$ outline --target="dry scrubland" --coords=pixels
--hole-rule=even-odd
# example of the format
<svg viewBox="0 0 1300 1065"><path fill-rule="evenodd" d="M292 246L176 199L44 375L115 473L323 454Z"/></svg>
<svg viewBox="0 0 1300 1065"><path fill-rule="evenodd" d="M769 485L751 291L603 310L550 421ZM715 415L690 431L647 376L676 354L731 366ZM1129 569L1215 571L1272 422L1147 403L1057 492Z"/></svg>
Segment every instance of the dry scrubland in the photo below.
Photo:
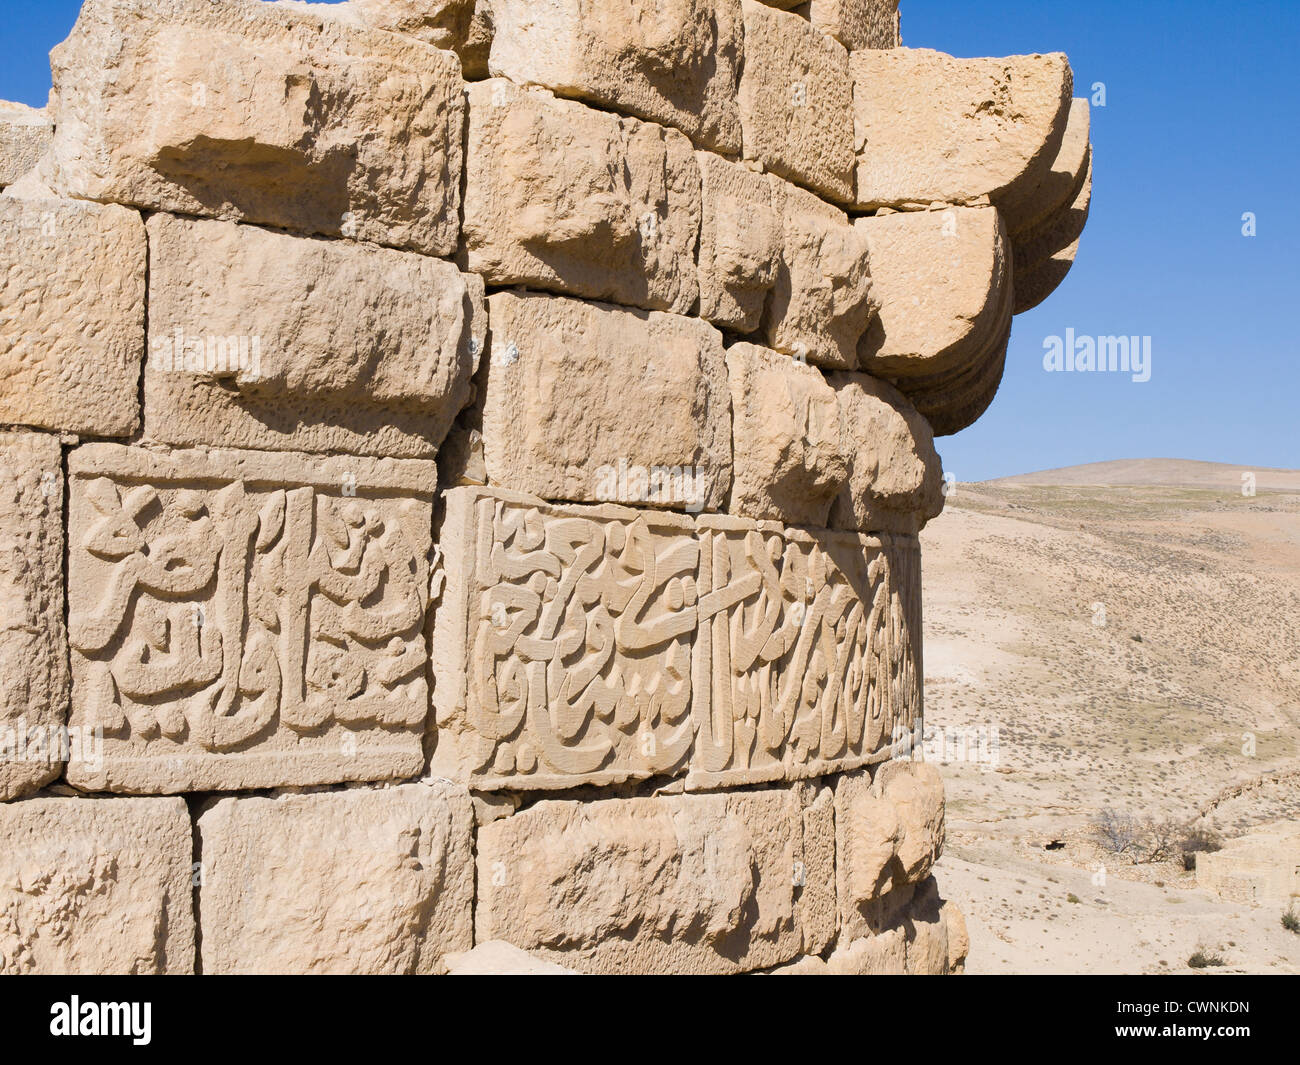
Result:
<svg viewBox="0 0 1300 1065"><path fill-rule="evenodd" d="M1242 496L1240 467L1153 460L1102 464L973 485L959 484L942 515L923 532L927 731L982 725L1000 726L997 767L950 761L942 767L948 799L948 845L939 873L946 889L967 915L972 943L968 972L1188 972L1187 959L1199 946L1221 955L1229 971L1300 972L1300 937L1282 928L1279 909L1225 904L1199 889L1179 861L1138 865L1102 851L1090 830L1091 819L1104 807L1160 818L1195 821L1231 839L1261 824L1300 815L1300 473L1257 469L1257 495Z"/></svg>

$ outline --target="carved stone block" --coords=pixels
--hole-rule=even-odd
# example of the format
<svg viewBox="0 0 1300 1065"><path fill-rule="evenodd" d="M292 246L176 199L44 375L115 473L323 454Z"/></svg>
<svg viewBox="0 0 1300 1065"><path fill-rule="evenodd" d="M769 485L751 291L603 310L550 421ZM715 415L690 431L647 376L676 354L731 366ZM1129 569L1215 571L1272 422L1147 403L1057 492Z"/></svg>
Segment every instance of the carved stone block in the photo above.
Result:
<svg viewBox="0 0 1300 1065"><path fill-rule="evenodd" d="M428 599L432 501L437 469L433 462L194 450L167 452L92 443L70 453L69 639L72 646L73 724L104 728L103 766L71 762L67 779L77 786L99 790L166 793L412 777L422 766L421 736L428 696L423 628Z"/></svg>

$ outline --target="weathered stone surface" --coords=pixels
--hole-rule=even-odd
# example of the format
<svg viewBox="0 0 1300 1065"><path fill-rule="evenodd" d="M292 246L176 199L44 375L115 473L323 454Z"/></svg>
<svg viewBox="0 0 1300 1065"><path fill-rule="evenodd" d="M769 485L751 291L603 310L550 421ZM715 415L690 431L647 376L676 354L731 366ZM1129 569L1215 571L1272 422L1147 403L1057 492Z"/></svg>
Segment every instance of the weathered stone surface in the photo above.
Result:
<svg viewBox="0 0 1300 1065"><path fill-rule="evenodd" d="M851 51L862 49L887 49L896 47L900 44L898 0L810 0L809 17L812 25L838 41Z"/></svg>
<svg viewBox="0 0 1300 1065"><path fill-rule="evenodd" d="M477 945L467 952L446 955L449 975L580 975L577 971L539 958L508 943L500 940L492 940Z"/></svg>
<svg viewBox="0 0 1300 1065"><path fill-rule="evenodd" d="M856 219L855 226L868 242L873 296L879 307L857 349L861 367L876 376L889 378L906 391L909 378L924 378L977 363L994 343L1011 277L1011 259L1006 233L999 212L993 207L948 207L941 210L884 214Z"/></svg>
<svg viewBox="0 0 1300 1065"><path fill-rule="evenodd" d="M1090 161L1074 198L1038 225L1022 232L1014 247L1014 264L1015 314L1022 313L1038 305L1058 287L1068 273L1076 257L1081 236L1090 211L1092 186L1092 166Z"/></svg>
<svg viewBox="0 0 1300 1065"><path fill-rule="evenodd" d="M489 483L552 500L625 503L701 511L721 508L731 480L731 417L722 334L703 321L655 311L641 312L534 293L500 292L489 297L492 334L483 410L484 454Z"/></svg>
<svg viewBox="0 0 1300 1065"><path fill-rule="evenodd" d="M906 935L902 928L892 928L877 934L852 940L835 950L828 961L828 975L903 975L907 970L907 946Z"/></svg>
<svg viewBox="0 0 1300 1065"><path fill-rule="evenodd" d="M1011 237L1013 245L1019 246L1022 238L1076 198L1091 164L1090 123L1090 106L1088 98L1076 98L1071 101L1063 134L1055 157L1045 177L1027 198L1021 210Z"/></svg>
<svg viewBox="0 0 1300 1065"><path fill-rule="evenodd" d="M834 795L832 788L803 783L795 789L803 805L802 859L796 867L797 909L799 925L802 932L802 949L805 954L816 955L824 951L835 938L838 924L835 873Z"/></svg>
<svg viewBox="0 0 1300 1065"><path fill-rule="evenodd" d="M865 772L844 775L836 784L835 821L837 840L836 862L841 934L853 937L875 930L869 915L872 905L909 885L920 883L927 877L943 846L944 818L942 781L935 766L909 761L892 761L881 766L872 776Z"/></svg>
<svg viewBox="0 0 1300 1065"><path fill-rule="evenodd" d="M783 236L783 223L773 202L773 184L768 176L709 152L696 153L702 181L702 217L699 247L699 316L741 334L753 333L759 328L766 301L776 281Z"/></svg>
<svg viewBox="0 0 1300 1065"><path fill-rule="evenodd" d="M801 952L796 864L803 862L801 805L793 790L577 802L546 801L479 831L477 851L478 883L475 928L480 939L499 938L562 964L590 973L723 973L774 967Z"/></svg>
<svg viewBox="0 0 1300 1065"><path fill-rule="evenodd" d="M711 514L697 519L700 556L698 584L699 627L692 656L694 676L691 706L697 734L686 787L697 789L806 778L853 769L888 757L897 732L910 735L921 722L919 549L914 537L869 537L846 533L793 529Z"/></svg>
<svg viewBox="0 0 1300 1065"><path fill-rule="evenodd" d="M470 37L475 10L475 0L352 0L341 6L354 9L359 19L374 28L415 37L435 47L460 52Z"/></svg>
<svg viewBox="0 0 1300 1065"><path fill-rule="evenodd" d="M947 934L948 948L948 973L958 974L963 972L970 945L969 936L965 919L959 908L949 900L942 904L941 909Z"/></svg>
<svg viewBox="0 0 1300 1065"><path fill-rule="evenodd" d="M195 934L192 904L192 845L189 815L183 799L93 799L35 798L0 806L0 973L71 974L79 975L190 974L194 969Z"/></svg>
<svg viewBox="0 0 1300 1065"><path fill-rule="evenodd" d="M109 444L88 444L70 452L69 621L73 679L72 725L104 728L104 763L70 762L67 779L84 789L164 793L316 784L412 776L423 767L421 740L428 699L423 625L428 604L432 500L437 470L433 462L208 450L161 452Z"/></svg>
<svg viewBox="0 0 1300 1065"><path fill-rule="evenodd" d="M63 480L61 446L57 437L21 432L0 432L0 633L0 802L37 790L60 775L63 752L61 730L67 719L69 696L63 584Z"/></svg>
<svg viewBox="0 0 1300 1065"><path fill-rule="evenodd" d="M745 57L738 98L743 133L745 158L760 161L768 170L836 202L851 203L854 193L854 127L853 92L847 49L796 15L753 0L741 0L745 31Z"/></svg>
<svg viewBox="0 0 1300 1065"><path fill-rule="evenodd" d="M70 37L50 54L58 107L52 162L55 187L67 195L180 213L261 223L297 231L346 237L446 256L457 248L464 114L460 63L456 55L410 38L359 28L333 14L245 0L87 0Z"/></svg>
<svg viewBox="0 0 1300 1065"><path fill-rule="evenodd" d="M471 381L477 361L475 315L485 316L482 280L444 261L376 246L302 238L243 225L158 214L149 219L149 353L145 376L146 437L175 444L203 444L275 450L330 451L431 458L472 392Z"/></svg>
<svg viewBox="0 0 1300 1065"><path fill-rule="evenodd" d="M683 770L691 742L691 641L695 628L695 578L698 553L689 519L677 515L610 506L586 508L548 506L513 493L457 487L446 492L446 514L439 539L446 580L435 615L433 641L435 733L429 772L482 789L553 789L673 774Z"/></svg>
<svg viewBox="0 0 1300 1065"><path fill-rule="evenodd" d="M467 792L449 785L417 783L388 788L220 799L198 817L201 863L200 915L203 971L208 974L428 974L445 971L444 953L467 951L473 944L472 816Z"/></svg>
<svg viewBox="0 0 1300 1065"><path fill-rule="evenodd" d="M728 512L750 518L780 520L790 523L827 527L831 506L849 474L841 438L841 419L837 395L822 373L814 367L757 345L738 343L727 350L726 360L732 400L733 448L733 483Z"/></svg>
<svg viewBox="0 0 1300 1065"><path fill-rule="evenodd" d="M699 296L694 253L700 226L700 175L690 141L676 130L598 111L539 89L522 89L501 78L471 85L464 237L468 266L493 285L518 284L634 306L687 313Z"/></svg>
<svg viewBox="0 0 1300 1065"><path fill-rule="evenodd" d="M902 926L907 938L907 952L906 971L909 975L948 975L955 969L959 972L963 967L968 944L961 941L965 934L965 923L955 905L940 898L936 881L931 877L919 885Z"/></svg>
<svg viewBox="0 0 1300 1065"><path fill-rule="evenodd" d="M832 528L876 532L916 533L944 508L943 476L930 425L894 387L862 373L836 372L827 377L839 405L839 417L848 472L830 510L829 524Z"/></svg>
<svg viewBox="0 0 1300 1065"><path fill-rule="evenodd" d="M801 189L773 176L773 203L783 220L781 255L776 281L764 322L764 336L769 347L833 370L858 368L857 347L875 311L867 239L850 224L845 213Z"/></svg>
<svg viewBox="0 0 1300 1065"><path fill-rule="evenodd" d="M494 31L489 60L490 72L520 84L542 85L560 95L590 101L601 106L683 130L697 146L734 155L741 149L741 130L736 98L742 47L742 29L738 0L632 0L620 3L591 3L587 0L490 0Z"/></svg>
<svg viewBox="0 0 1300 1065"><path fill-rule="evenodd" d="M53 124L45 109L32 108L20 103L0 101L0 188L10 185L34 168L51 144L53 135Z"/></svg>
<svg viewBox="0 0 1300 1065"><path fill-rule="evenodd" d="M145 230L138 214L123 208L55 199L22 199L0 196L0 415L0 422L108 436L128 436L139 426L139 369L144 353L146 249Z"/></svg>
<svg viewBox="0 0 1300 1065"><path fill-rule="evenodd" d="M1300 899L1300 823L1292 821L1261 825L1240 838L1227 841L1221 851L1196 854L1196 884L1226 900L1254 905L1294 906Z"/></svg>
<svg viewBox="0 0 1300 1065"><path fill-rule="evenodd" d="M1064 54L971 59L958 59L926 48L854 51L851 60L857 165L856 206L866 209L915 203L967 204L986 196L1003 211L1012 232L1021 224L1024 212L1032 210L1032 195L1049 173L1060 146L1070 109L1072 75Z"/></svg>

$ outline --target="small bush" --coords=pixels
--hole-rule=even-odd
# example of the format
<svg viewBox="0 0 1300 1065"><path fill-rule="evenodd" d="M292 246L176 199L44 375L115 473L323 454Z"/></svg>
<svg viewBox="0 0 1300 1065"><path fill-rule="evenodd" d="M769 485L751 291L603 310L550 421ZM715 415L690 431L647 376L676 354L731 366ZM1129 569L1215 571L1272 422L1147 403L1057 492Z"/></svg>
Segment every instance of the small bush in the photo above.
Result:
<svg viewBox="0 0 1300 1065"><path fill-rule="evenodd" d="M1073 893L1069 893L1067 897L1067 902L1074 904L1079 904L1082 900L1078 896Z"/></svg>
<svg viewBox="0 0 1300 1065"><path fill-rule="evenodd" d="M1218 834L1207 828L1188 826L1179 845L1184 871L1193 871L1196 867L1196 854L1201 853L1211 853L1222 849L1222 842Z"/></svg>
<svg viewBox="0 0 1300 1065"><path fill-rule="evenodd" d="M1208 951L1202 948L1194 952L1188 960L1188 966L1193 969L1201 969L1211 967L1222 967L1225 963L1221 955L1216 952Z"/></svg>
<svg viewBox="0 0 1300 1065"><path fill-rule="evenodd" d="M1294 907L1290 907L1286 912L1282 914L1281 921L1282 926L1287 930L1293 933L1300 934L1300 916L1295 912Z"/></svg>

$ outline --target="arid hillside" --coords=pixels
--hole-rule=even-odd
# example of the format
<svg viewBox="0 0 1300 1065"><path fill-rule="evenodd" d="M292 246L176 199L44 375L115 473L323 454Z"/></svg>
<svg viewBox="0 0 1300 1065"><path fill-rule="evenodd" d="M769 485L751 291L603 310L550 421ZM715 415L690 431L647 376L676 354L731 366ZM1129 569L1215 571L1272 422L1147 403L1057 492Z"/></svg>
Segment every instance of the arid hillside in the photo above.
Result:
<svg viewBox="0 0 1300 1065"><path fill-rule="evenodd" d="M1150 460L1100 464L954 488L943 515L928 526L923 541L928 757L942 762L948 796L950 891L972 920L972 969L1151 971L1182 966L1195 947L1221 948L1229 968L1300 967L1300 937L1282 929L1278 913L1224 906L1198 890L1179 860L1136 863L1097 844L1090 826L1102 810L1207 829L1229 839L1261 823L1300 817L1300 472ZM1255 473L1255 495L1243 494L1241 473Z"/></svg>

